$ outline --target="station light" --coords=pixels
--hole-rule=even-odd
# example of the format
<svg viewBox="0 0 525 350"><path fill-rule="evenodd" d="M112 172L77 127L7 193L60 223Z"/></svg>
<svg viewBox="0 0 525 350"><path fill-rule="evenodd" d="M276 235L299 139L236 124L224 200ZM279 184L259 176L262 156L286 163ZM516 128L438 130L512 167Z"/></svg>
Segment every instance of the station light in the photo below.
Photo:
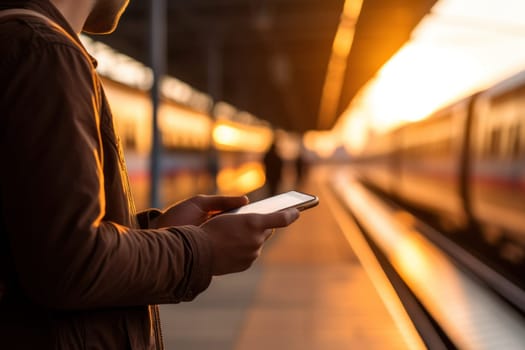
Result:
<svg viewBox="0 0 525 350"><path fill-rule="evenodd" d="M166 76L162 79L161 86L161 92L163 96L169 99L202 112L208 113L213 103L212 98L208 95L196 90L189 85L173 77Z"/></svg>
<svg viewBox="0 0 525 350"><path fill-rule="evenodd" d="M213 116L214 116L218 119L226 119L233 120L234 117L238 112L237 108L230 104L226 102L222 101L217 101L219 102L216 102L213 108Z"/></svg>
<svg viewBox="0 0 525 350"><path fill-rule="evenodd" d="M323 159L326 159L332 156L338 146L338 140L335 134L330 131L313 131L313 130L305 133L303 140L304 145L307 150L314 153L319 157Z"/></svg>
<svg viewBox="0 0 525 350"><path fill-rule="evenodd" d="M265 174L263 166L260 162L251 162L244 164L238 168L229 167L221 170L217 177L217 184L220 193L232 195L238 195L248 193L263 186L265 182Z"/></svg>
<svg viewBox="0 0 525 350"><path fill-rule="evenodd" d="M101 42L94 40L84 34L80 34L80 39L88 52L97 58L97 70L100 75L125 85L145 91L151 88L153 81L153 74L151 69L138 61L135 60L130 57L118 52L109 46Z"/></svg>
<svg viewBox="0 0 525 350"><path fill-rule="evenodd" d="M270 128L262 126L246 125L226 120L218 120L215 125L212 134L214 144L217 149L228 151L246 151L260 153L265 152L269 147L273 138L272 130Z"/></svg>

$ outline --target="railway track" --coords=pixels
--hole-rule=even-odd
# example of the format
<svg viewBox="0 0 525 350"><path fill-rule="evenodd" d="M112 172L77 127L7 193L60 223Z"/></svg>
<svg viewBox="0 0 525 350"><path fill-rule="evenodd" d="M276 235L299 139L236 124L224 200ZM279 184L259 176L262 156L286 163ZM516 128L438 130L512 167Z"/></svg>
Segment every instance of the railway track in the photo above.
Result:
<svg viewBox="0 0 525 350"><path fill-rule="evenodd" d="M326 188L326 195L343 231L367 271L377 275L379 267L388 281L376 282L379 289L392 288L396 293L383 294L385 303L402 305L403 311L390 306L394 318L401 319L400 314L406 313L411 320L399 322L400 327L415 329L418 338L430 349L523 349L525 342L525 292L494 269L403 208L374 194L356 180L351 173L344 171L332 177ZM405 329L405 334L411 334ZM363 254L366 249L369 253Z"/></svg>

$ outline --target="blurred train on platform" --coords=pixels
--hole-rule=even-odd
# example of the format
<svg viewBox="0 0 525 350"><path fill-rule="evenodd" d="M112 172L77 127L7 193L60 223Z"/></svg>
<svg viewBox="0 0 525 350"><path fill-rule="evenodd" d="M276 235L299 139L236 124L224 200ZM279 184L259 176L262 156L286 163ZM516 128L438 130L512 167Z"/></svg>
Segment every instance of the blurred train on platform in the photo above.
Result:
<svg viewBox="0 0 525 350"><path fill-rule="evenodd" d="M496 263L510 266L517 271L514 275L525 285L523 270L525 263L525 70L491 87L442 108L423 120L403 125L391 131L376 135L367 142L367 147L355 162L362 181L434 219L442 231L456 233L450 235L466 245L477 246L477 253L489 252L497 257Z"/></svg>
<svg viewBox="0 0 525 350"><path fill-rule="evenodd" d="M164 97L159 108L158 121L160 138L162 146L160 155L162 199L163 205L200 193L244 194L262 186L265 180L261 159L273 140L273 130L268 124L237 112L226 117L220 115L220 107L217 116L213 117L208 113L191 108ZM152 136L152 107L150 97L147 92L134 89L106 78L102 78L106 93L111 106L117 133L121 139L131 184L139 208L147 206L150 182L150 163Z"/></svg>
<svg viewBox="0 0 525 350"><path fill-rule="evenodd" d="M211 97L172 77L165 76L160 83L160 105L158 111L158 124L161 147L160 156L161 180L160 205L166 205L199 193L245 194L263 186L265 182L264 167L261 160L274 140L274 130L270 124L250 114L221 101L213 101ZM83 35L81 39L90 53L97 57L99 73L113 114L115 128L122 144L133 193L139 210L149 206L151 145L153 137L152 124L153 108L149 91L152 86L152 72L150 68L102 43Z"/></svg>

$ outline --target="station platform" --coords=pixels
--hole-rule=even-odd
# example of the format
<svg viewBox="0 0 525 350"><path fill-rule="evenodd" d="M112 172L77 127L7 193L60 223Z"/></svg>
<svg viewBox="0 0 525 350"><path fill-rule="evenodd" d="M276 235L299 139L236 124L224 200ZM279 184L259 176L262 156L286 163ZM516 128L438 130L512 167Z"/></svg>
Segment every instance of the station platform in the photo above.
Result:
<svg viewBox="0 0 525 350"><path fill-rule="evenodd" d="M302 213L300 219L288 228L278 230L267 243L261 256L249 270L237 274L215 277L209 288L192 302L161 306L161 319L166 349L216 349L256 350L261 349L289 350L346 349L414 349L423 348L419 342L410 338L410 326L401 322L402 318L395 314L385 295L371 279L370 274L362 265L347 240L349 226L342 227L334 214L334 200L326 184L331 170L321 167L312 169L300 190L318 195L321 201L318 207Z"/></svg>

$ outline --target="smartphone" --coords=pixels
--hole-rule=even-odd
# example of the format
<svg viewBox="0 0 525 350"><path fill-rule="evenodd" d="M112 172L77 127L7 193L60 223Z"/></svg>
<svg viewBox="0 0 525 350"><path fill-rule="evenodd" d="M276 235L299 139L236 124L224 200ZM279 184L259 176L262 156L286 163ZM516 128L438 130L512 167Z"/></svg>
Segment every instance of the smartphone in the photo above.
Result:
<svg viewBox="0 0 525 350"><path fill-rule="evenodd" d="M263 214L270 213L290 208L296 208L301 211L316 206L319 202L318 196L296 191L289 191L277 195L253 202L228 212L229 213L259 213Z"/></svg>

